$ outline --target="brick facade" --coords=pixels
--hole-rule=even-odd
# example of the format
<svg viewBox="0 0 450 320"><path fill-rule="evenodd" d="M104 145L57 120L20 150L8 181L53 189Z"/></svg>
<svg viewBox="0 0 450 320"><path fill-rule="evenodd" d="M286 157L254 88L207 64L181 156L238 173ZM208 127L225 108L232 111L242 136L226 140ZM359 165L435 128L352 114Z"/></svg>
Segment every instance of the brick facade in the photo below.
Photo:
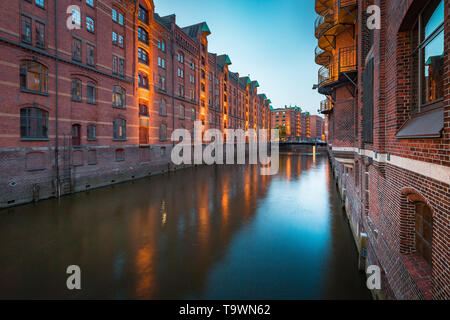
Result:
<svg viewBox="0 0 450 320"><path fill-rule="evenodd" d="M2 124L0 131L0 183L3 191L0 197L0 208L139 178L175 169L169 158L173 144L170 138L174 129L184 128L192 132L194 121L202 121L204 129L215 128L269 128L269 99L257 91L258 83L227 70L231 63L227 55L218 55L208 52L208 37L211 32L205 22L185 27L177 26L175 15L161 17L155 11L153 1L99 0L73 2L65 0L39 2L24 0L15 0L1 3L3 15L0 21L1 110ZM67 13L68 7L75 4L79 7L72 7L72 16Z"/></svg>
<svg viewBox="0 0 450 320"><path fill-rule="evenodd" d="M332 103L332 108L322 110L326 115L325 129L330 156L349 220L363 263L362 268L373 264L381 267L382 289L374 292L374 297L388 299L450 299L449 285L450 279L448 261L449 241L450 187L450 155L449 68L450 21L448 1L443 1L443 71L442 75L443 99L433 103L431 111L417 111L417 102L414 98L419 82L412 71L417 60L412 53L416 45L412 31L423 8L428 7L431 12L440 6L440 1L396 0L376 0L372 1L355 1L346 10L358 17L353 26L343 27L354 29L355 38L350 41L343 33L335 32L336 44L332 49L324 48L333 58L339 54L339 44L343 42L347 46L354 44L358 47L355 57L357 62L352 75L341 69L335 81L324 80L319 76L319 92L326 94ZM366 26L367 18L366 9L371 3L381 8L381 29L371 31ZM431 124L424 120L430 113L443 114L440 119ZM406 127L417 131L414 136L401 136L401 130ZM425 229L422 221L425 217L423 212L428 212L426 217L432 221L432 229ZM436 127L438 131L431 136L427 136L419 130ZM335 8L340 20L347 19L341 8ZM320 14L325 14L324 8L317 0L316 11ZM320 56L316 56L316 62L329 66ZM319 46L324 35L318 32ZM415 129L414 122L423 122ZM443 128L438 127L439 121L443 121ZM373 75L369 70L373 61ZM430 237L431 243L423 242Z"/></svg>

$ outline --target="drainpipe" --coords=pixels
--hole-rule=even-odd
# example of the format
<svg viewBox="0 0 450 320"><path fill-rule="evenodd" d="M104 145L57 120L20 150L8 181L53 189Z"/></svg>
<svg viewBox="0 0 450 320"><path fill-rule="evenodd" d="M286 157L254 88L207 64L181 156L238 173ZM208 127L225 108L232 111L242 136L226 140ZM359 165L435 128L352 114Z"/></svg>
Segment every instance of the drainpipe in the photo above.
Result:
<svg viewBox="0 0 450 320"><path fill-rule="evenodd" d="M172 124L173 132L175 129L175 98L174 100L175 92L175 79L176 75L175 68L175 42L172 38L171 54L172 58L172 107L173 111L172 118ZM175 142L173 141L172 140L172 144L173 148L175 146ZM174 29L173 27L172 31Z"/></svg>
<svg viewBox="0 0 450 320"><path fill-rule="evenodd" d="M59 198L60 194L60 188L59 165L59 140L58 119L59 121L58 114L58 93L59 95L58 86L58 28L58 5L57 7L58 0L54 0L55 16L55 158L56 180L57 197Z"/></svg>

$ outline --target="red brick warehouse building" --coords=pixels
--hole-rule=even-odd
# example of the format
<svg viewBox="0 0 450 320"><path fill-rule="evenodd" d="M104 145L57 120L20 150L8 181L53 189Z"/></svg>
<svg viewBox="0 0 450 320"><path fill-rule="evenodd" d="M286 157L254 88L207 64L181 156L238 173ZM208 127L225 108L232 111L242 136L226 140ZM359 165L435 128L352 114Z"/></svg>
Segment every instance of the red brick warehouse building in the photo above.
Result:
<svg viewBox="0 0 450 320"><path fill-rule="evenodd" d="M374 297L389 299L450 299L449 285L450 281L448 260L449 250L450 180L450 56L450 21L449 2L442 0L376 0L350 1L316 0L315 9L319 16L316 22L316 35L318 42L316 61L321 67L319 71L318 90L328 98L321 103L320 110L326 117L326 134L330 156L339 188L361 257L361 268L371 265L379 266L382 273L382 289L373 291ZM370 30L367 26L367 7L376 4L381 10L381 29Z"/></svg>
<svg viewBox="0 0 450 320"><path fill-rule="evenodd" d="M208 52L208 38L211 33L206 22L184 27L177 26L175 15L162 17L155 13L153 1L109 0L13 0L0 3L3 14L0 24L0 86L2 127L0 131L0 184L2 189L0 208L143 177L174 169L169 158L173 143L170 139L173 129L184 128L193 131L194 121L201 121L204 128L269 128L269 101L265 95L258 98L257 83L228 70L231 60L227 55L218 55Z"/></svg>

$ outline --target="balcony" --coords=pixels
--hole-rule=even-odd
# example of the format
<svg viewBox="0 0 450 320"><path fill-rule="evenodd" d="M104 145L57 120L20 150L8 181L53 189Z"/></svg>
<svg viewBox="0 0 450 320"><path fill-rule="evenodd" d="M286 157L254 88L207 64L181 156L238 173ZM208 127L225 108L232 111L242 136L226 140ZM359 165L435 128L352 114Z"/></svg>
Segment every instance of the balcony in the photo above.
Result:
<svg viewBox="0 0 450 320"><path fill-rule="evenodd" d="M315 53L315 60L318 65L326 65L330 62L332 54L330 51L326 51L324 50L318 46L316 46Z"/></svg>
<svg viewBox="0 0 450 320"><path fill-rule="evenodd" d="M341 48L337 57L331 60L329 64L325 65L319 69L318 76L318 81L319 93L327 95L331 94L331 91L335 85L341 84L354 80L351 80L354 76L357 70L356 58L357 54L356 45L351 47Z"/></svg>
<svg viewBox="0 0 450 320"><path fill-rule="evenodd" d="M357 0L316 0L316 11L318 3L322 4L319 17L315 20L315 35L318 40L318 46L325 51L332 51L336 46L336 36L348 28L355 25L357 17ZM324 7L326 3L327 7Z"/></svg>
<svg viewBox="0 0 450 320"><path fill-rule="evenodd" d="M330 113L333 108L333 105L330 99L327 99L320 102L320 107L319 112L323 114L327 114Z"/></svg>
<svg viewBox="0 0 450 320"><path fill-rule="evenodd" d="M316 0L315 3L315 10L319 15L323 13L326 10L334 6L334 0Z"/></svg>

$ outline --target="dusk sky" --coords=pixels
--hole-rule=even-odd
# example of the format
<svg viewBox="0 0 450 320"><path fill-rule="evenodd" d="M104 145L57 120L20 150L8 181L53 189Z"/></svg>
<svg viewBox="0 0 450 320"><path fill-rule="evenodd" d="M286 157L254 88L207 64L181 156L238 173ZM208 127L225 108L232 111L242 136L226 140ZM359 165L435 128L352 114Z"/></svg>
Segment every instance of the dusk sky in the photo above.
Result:
<svg viewBox="0 0 450 320"><path fill-rule="evenodd" d="M314 37L314 21L316 17L313 0L169 0L155 0L155 11L162 16L175 13L178 25L182 27L206 21L212 33L209 37L209 51L218 54L228 54L232 62L230 70L243 76L250 75L251 80L256 80L260 83L259 93L265 93L271 99L273 107L280 107L286 105L297 105L316 115L322 96L312 89L313 84L317 83L317 71L319 67L314 61L314 51L317 41Z"/></svg>

